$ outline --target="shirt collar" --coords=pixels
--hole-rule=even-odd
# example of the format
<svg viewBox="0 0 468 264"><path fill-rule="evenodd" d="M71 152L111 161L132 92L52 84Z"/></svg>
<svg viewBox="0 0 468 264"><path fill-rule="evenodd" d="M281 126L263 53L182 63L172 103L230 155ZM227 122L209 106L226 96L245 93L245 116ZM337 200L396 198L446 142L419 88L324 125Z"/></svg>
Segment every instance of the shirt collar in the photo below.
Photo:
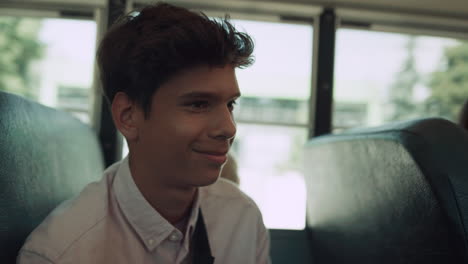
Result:
<svg viewBox="0 0 468 264"><path fill-rule="evenodd" d="M137 234L143 242L148 251L152 251L173 233L179 231L157 212L148 202L139 190L134 181L130 171L128 156L122 160L115 177L113 187L117 200L124 215ZM191 236L193 232L196 222L200 205L200 196L198 191L193 204L184 237ZM189 247L185 240L184 247Z"/></svg>

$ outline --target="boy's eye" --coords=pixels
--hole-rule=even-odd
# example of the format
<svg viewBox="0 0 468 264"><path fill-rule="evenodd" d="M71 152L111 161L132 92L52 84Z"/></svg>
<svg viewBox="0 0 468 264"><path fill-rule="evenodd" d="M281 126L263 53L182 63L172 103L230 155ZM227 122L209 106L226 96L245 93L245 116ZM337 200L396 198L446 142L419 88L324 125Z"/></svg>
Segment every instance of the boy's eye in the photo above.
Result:
<svg viewBox="0 0 468 264"><path fill-rule="evenodd" d="M231 112L233 111L234 107L237 103L236 100L233 100L228 103L228 107Z"/></svg>
<svg viewBox="0 0 468 264"><path fill-rule="evenodd" d="M187 107L188 106L194 110L198 110L197 111L205 109L208 107L208 102L206 101L195 101L187 103Z"/></svg>

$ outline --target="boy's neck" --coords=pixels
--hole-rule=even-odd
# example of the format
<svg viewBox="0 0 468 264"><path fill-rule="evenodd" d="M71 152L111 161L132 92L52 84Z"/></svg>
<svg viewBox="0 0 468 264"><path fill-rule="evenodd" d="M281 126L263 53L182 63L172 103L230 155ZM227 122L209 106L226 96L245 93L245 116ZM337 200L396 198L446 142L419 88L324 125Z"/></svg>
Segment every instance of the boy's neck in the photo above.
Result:
<svg viewBox="0 0 468 264"><path fill-rule="evenodd" d="M140 166L131 166L136 163L130 161L130 169L132 177L137 187L144 197L157 212L169 222L173 225L178 222L179 222L185 218L188 218L191 212L192 205L196 196L198 188L194 187L190 188L183 188L169 187L157 182L157 178L152 175L145 175L146 172L135 169Z"/></svg>

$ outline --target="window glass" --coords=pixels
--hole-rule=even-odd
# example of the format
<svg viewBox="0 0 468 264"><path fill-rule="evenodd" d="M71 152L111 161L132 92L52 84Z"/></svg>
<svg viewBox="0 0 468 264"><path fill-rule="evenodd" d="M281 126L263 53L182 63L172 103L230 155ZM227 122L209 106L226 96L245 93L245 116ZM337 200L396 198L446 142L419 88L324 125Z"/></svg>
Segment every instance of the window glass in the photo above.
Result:
<svg viewBox="0 0 468 264"><path fill-rule="evenodd" d="M233 20L236 28L249 34L255 42L255 63L249 68L237 70L237 77L242 95L234 112L238 127L238 131L232 152L236 159L239 168L240 188L256 201L262 212L267 228L290 229L303 229L305 225L305 186L302 169L302 151L307 138L308 108L311 86L313 29L311 25L307 25L239 20Z"/></svg>
<svg viewBox="0 0 468 264"><path fill-rule="evenodd" d="M248 33L253 39L255 43L255 64L245 69L237 70L237 76L242 95L239 108L236 116L239 121L251 121L307 124L308 120L308 100L310 95L312 64L312 42L313 38L311 25L305 25L265 22L238 20L232 20L237 29Z"/></svg>
<svg viewBox="0 0 468 264"><path fill-rule="evenodd" d="M279 126L245 124L239 123L237 127L237 134L231 152L236 158L241 189L247 193L257 204L262 212L265 224L268 228L287 229L303 229L305 225L306 191L302 170L303 160L303 147L307 138L307 129Z"/></svg>
<svg viewBox="0 0 468 264"><path fill-rule="evenodd" d="M383 123L435 116L441 117L456 121L458 113L464 100L468 99L468 43L460 40L438 37L346 29L338 29L336 38L334 103L333 124L334 132L353 127L381 125Z"/></svg>
<svg viewBox="0 0 468 264"><path fill-rule="evenodd" d="M17 94L39 102L48 106L58 108L72 113L83 121L89 123L92 97L93 65L94 65L96 34L96 25L95 21L66 19L35 18L0 16L0 90Z"/></svg>

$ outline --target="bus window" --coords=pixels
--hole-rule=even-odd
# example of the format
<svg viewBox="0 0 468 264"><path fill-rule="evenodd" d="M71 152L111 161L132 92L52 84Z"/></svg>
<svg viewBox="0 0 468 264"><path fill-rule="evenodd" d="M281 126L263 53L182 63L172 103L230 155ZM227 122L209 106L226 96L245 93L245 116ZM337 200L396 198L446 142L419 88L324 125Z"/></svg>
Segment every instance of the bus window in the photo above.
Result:
<svg viewBox="0 0 468 264"><path fill-rule="evenodd" d="M90 123L90 117L92 97L93 70L96 38L96 24L93 20L73 19L41 18L33 18L13 16L0 16L0 90L17 94L39 102L48 106L65 110L73 114L84 122Z"/></svg>
<svg viewBox="0 0 468 264"><path fill-rule="evenodd" d="M352 127L373 126L389 122L436 116L455 121L459 110L463 102L468 96L468 59L468 43L455 39L449 38L359 30L342 28L337 30L335 62L335 78L333 120L334 133Z"/></svg>
<svg viewBox="0 0 468 264"><path fill-rule="evenodd" d="M311 24L294 24L240 20L233 20L236 28L249 34L255 41L255 63L249 68L237 70L237 76L242 95L234 112L238 130L232 151L237 160L240 188L256 201L261 211L267 228L279 229L303 229L305 225L306 192L302 171L302 148L307 139L309 102L311 86L313 28Z"/></svg>

